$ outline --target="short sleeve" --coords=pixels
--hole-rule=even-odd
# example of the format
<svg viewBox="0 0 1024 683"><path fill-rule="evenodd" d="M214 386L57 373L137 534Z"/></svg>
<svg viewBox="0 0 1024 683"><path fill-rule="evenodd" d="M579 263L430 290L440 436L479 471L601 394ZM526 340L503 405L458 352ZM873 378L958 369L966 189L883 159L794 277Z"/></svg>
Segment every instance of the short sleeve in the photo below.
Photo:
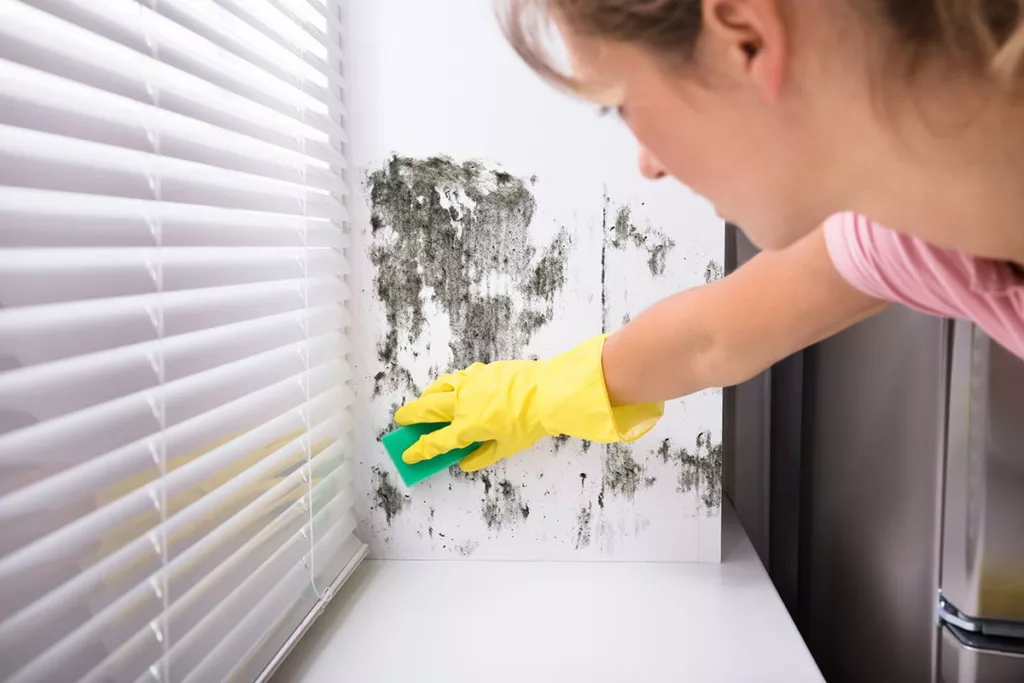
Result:
<svg viewBox="0 0 1024 683"><path fill-rule="evenodd" d="M875 226L871 221L857 214L847 212L834 215L825 221L823 228L827 249L833 264L841 276L854 288L870 296L885 300L895 300L893 288L887 282L882 271L876 231L880 226Z"/></svg>

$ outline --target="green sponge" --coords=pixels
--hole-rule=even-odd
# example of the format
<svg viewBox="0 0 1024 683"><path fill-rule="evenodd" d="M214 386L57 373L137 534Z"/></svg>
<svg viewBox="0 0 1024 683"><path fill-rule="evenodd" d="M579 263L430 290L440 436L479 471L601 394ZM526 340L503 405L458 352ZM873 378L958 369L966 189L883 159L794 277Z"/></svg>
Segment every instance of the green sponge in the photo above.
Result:
<svg viewBox="0 0 1024 683"><path fill-rule="evenodd" d="M414 464L406 464L402 458L403 453L424 435L445 427L449 423L422 423L398 428L382 437L381 441L394 464L400 477L408 488L460 461L482 445L477 443L441 454L431 459Z"/></svg>

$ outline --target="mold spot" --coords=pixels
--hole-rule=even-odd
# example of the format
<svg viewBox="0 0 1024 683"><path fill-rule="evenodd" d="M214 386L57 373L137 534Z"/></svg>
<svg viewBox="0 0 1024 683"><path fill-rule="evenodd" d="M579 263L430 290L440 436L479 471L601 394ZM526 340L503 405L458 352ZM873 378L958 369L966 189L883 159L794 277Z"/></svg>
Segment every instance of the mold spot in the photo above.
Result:
<svg viewBox="0 0 1024 683"><path fill-rule="evenodd" d="M581 489L585 487L587 478L587 474L585 472L581 472L579 475L581 484Z"/></svg>
<svg viewBox="0 0 1024 683"><path fill-rule="evenodd" d="M489 530L495 531L512 526L521 521L525 521L529 516L531 511L528 503L522 503L519 491L508 479L503 479L494 486L492 495L490 486L482 501L482 517Z"/></svg>
<svg viewBox="0 0 1024 683"><path fill-rule="evenodd" d="M718 262L713 259L708 262L705 270L704 277L705 282L708 284L722 278L724 275L724 269Z"/></svg>
<svg viewBox="0 0 1024 683"><path fill-rule="evenodd" d="M584 439L585 440L581 440L582 450L584 453L588 452L592 444L592 442Z"/></svg>
<svg viewBox="0 0 1024 683"><path fill-rule="evenodd" d="M561 448L567 444L570 438L568 435L558 435L551 437L554 445L554 449L557 453Z"/></svg>
<svg viewBox="0 0 1024 683"><path fill-rule="evenodd" d="M645 466L637 461L633 456L632 450L629 446L619 443L608 444L603 464L602 489L602 498L605 489L619 496L632 500L638 491L652 486L657 481L655 477L647 475Z"/></svg>
<svg viewBox="0 0 1024 683"><path fill-rule="evenodd" d="M576 539L575 544L575 549L578 550L586 548L590 545L592 536L591 525L592 527L592 503L589 503L580 509L577 518L575 530Z"/></svg>
<svg viewBox="0 0 1024 683"><path fill-rule="evenodd" d="M610 246L615 249L622 250L631 245L646 252L648 256L648 267L652 276L656 277L664 274L667 262L667 256L676 246L674 241L659 230L650 226L640 230L633 222L631 210L628 205L622 205L617 209L610 233Z"/></svg>
<svg viewBox="0 0 1024 683"><path fill-rule="evenodd" d="M373 479L373 497L375 504L375 508L382 510L385 516L386 523L390 526L395 516L400 513L406 503L406 499L400 491L391 481L390 472L385 471L378 467L372 467Z"/></svg>
<svg viewBox="0 0 1024 683"><path fill-rule="evenodd" d="M681 493L696 492L702 508L709 515L720 509L722 501L721 477L723 454L721 443L713 443L710 432L704 431L697 434L694 453L685 448L674 448L669 439L664 439L656 452L665 463L672 462L679 466L679 475L677 483L677 491Z"/></svg>

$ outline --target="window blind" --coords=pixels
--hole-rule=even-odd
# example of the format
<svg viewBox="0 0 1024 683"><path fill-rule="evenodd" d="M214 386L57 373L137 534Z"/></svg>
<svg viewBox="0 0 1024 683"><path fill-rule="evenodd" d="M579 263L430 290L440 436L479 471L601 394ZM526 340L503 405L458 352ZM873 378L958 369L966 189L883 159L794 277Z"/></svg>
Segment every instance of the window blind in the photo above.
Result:
<svg viewBox="0 0 1024 683"><path fill-rule="evenodd" d="M348 352L346 196L340 0L0 0L0 681L249 681L265 678L366 552L355 533Z"/></svg>

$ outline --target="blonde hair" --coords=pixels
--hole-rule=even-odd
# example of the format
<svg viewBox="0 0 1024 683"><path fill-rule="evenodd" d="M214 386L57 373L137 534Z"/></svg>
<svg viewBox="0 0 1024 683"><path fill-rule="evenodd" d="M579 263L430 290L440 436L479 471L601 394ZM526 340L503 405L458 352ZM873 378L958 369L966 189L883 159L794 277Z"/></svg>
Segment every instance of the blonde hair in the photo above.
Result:
<svg viewBox="0 0 1024 683"><path fill-rule="evenodd" d="M545 35L555 17L580 35L638 45L661 57L683 63L689 61L703 24L701 0L498 0L499 16L509 42L526 63L543 76L561 86L577 92L583 86L552 64ZM955 64L990 79L1009 90L1016 90L1024 79L1024 0L849 0L886 23L900 43L907 47L911 65L919 63L925 55L938 50Z"/></svg>

